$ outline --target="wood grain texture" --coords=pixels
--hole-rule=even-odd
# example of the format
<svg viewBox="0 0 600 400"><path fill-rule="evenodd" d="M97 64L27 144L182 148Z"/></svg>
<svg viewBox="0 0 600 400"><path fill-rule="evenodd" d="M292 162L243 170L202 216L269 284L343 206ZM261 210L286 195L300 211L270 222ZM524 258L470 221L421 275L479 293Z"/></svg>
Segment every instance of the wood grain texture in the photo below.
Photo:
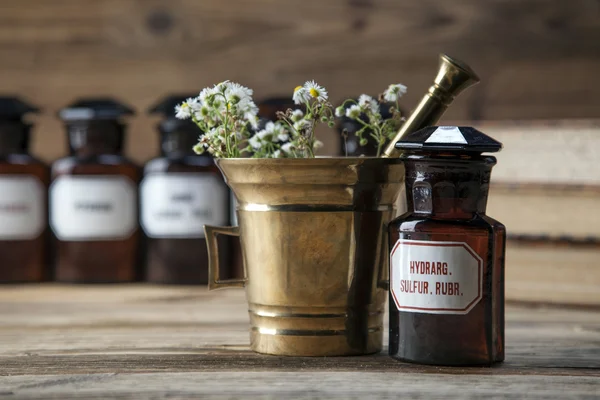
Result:
<svg viewBox="0 0 600 400"><path fill-rule="evenodd" d="M489 195L487 214L505 224L509 233L514 234L548 235L554 237L567 236L580 239L591 238L600 238L600 191L592 190L584 190L580 187L575 186L559 188L550 186L545 188L531 189L524 187L515 188L496 186L492 183Z"/></svg>
<svg viewBox="0 0 600 400"><path fill-rule="evenodd" d="M457 368L422 366L397 362L383 354L360 357L303 358L268 356L253 353L248 349L247 314L243 290L209 292L200 287L175 287L144 285L76 286L47 284L26 286L4 286L0 288L0 397L81 399L104 398L134 399L192 398L203 395L212 398L399 398L446 398L475 399L483 396L493 398L563 398L567 390L571 398L594 398L600 389L600 312L542 307L509 306L507 310L507 362L492 368Z"/></svg>
<svg viewBox="0 0 600 400"><path fill-rule="evenodd" d="M293 87L308 79L316 79L328 88L334 101L364 92L376 94L392 82L403 82L410 87L402 105L410 110L425 92L437 69L437 53L445 52L469 63L481 75L482 83L461 95L447 113L447 118L467 120L522 118L581 118L600 117L600 81L595 79L600 66L600 4L594 0L494 0L483 3L477 0L442 1L350 0L294 0L283 3L273 0L248 1L190 0L26 0L0 3L0 87L4 93L19 93L45 109L35 131L34 152L46 160L56 159L67 151L63 131L54 113L79 95L113 95L143 111L158 98L170 92L195 92L205 86L229 78L253 87L257 98L290 94ZM145 161L158 151L153 119L141 115L132 120L126 152L138 161Z"/></svg>
<svg viewBox="0 0 600 400"><path fill-rule="evenodd" d="M561 244L541 241L535 244L510 239L507 243L506 262L506 295L507 299L516 301L539 302L554 304L563 304L600 307L600 270L599 266L600 254L600 247L596 244Z"/></svg>
<svg viewBox="0 0 600 400"><path fill-rule="evenodd" d="M600 169L598 162L600 155L600 120L558 120L536 121L522 121L482 122L476 127L504 144L503 150L494 155L499 160L493 171L493 183L522 184L517 190L525 192L528 185L533 184L536 193L543 193L541 185L548 185L550 190L545 192L550 198L558 194L551 186L563 186L563 191L567 195L588 187L596 187L595 196L600 192ZM574 189L569 194L568 185Z"/></svg>
<svg viewBox="0 0 600 400"><path fill-rule="evenodd" d="M545 121L483 121L476 127L504 144L503 150L494 155L498 161L492 172L492 181L488 201L487 214L505 224L509 233L515 235L546 235L554 238L564 236L580 240L591 238L600 238L600 169L598 162L600 155L600 120L549 120ZM543 246L539 251L544 252Z"/></svg>
<svg viewBox="0 0 600 400"><path fill-rule="evenodd" d="M457 376L438 374L350 372L340 372L329 374L321 372L273 372L266 374L262 372L238 371L233 372L143 374L135 375L107 374L52 376L46 377L42 380L29 377L13 377L1 380L8 383L3 393L10 399L193 399L201 398L224 399L345 399L353 400L372 399L422 398L431 399L564 399L566 394L572 399L597 399L599 380L595 377L550 377L514 376L493 377L473 375Z"/></svg>

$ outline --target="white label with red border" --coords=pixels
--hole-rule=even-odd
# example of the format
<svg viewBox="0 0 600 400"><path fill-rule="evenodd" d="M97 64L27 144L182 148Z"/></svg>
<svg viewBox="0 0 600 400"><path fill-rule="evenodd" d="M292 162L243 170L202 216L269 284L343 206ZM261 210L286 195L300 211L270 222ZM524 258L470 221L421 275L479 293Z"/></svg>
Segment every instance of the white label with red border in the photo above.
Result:
<svg viewBox="0 0 600 400"><path fill-rule="evenodd" d="M390 290L398 310L408 312L438 314L467 314L480 300L482 296L482 286L483 260L465 242L429 241L399 239L391 251L390 260Z"/></svg>

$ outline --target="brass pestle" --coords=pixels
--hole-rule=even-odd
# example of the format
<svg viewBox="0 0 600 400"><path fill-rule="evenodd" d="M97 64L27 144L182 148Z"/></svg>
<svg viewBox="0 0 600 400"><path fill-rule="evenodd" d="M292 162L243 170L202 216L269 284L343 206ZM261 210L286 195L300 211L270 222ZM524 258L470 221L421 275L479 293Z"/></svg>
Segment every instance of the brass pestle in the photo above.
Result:
<svg viewBox="0 0 600 400"><path fill-rule="evenodd" d="M438 72L433 84L405 123L401 127L396 135L389 143L385 149L382 157L399 157L400 151L395 148L395 144L406 134L416 131L422 128L436 124L436 123L457 95L467 88L478 83L480 80L476 73L466 64L441 53Z"/></svg>

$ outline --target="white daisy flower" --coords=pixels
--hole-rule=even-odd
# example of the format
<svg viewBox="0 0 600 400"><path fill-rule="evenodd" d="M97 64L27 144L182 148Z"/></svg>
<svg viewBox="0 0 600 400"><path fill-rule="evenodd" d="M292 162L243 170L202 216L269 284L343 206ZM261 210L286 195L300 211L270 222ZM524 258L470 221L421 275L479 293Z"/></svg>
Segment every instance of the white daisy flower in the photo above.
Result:
<svg viewBox="0 0 600 400"><path fill-rule="evenodd" d="M237 107L239 111L242 115L252 115L256 116L258 113L258 108L252 99L248 97L244 97L237 103Z"/></svg>
<svg viewBox="0 0 600 400"><path fill-rule="evenodd" d="M295 111L294 109L291 115L291 119L292 121L296 122L300 120L304 117L304 112L303 114L302 110L296 109Z"/></svg>
<svg viewBox="0 0 600 400"><path fill-rule="evenodd" d="M261 140L258 134L253 136L249 139L249 144L251 145L253 149L257 150L261 148L262 146Z"/></svg>
<svg viewBox="0 0 600 400"><path fill-rule="evenodd" d="M286 141L290 138L284 126L279 122L275 122L275 123L270 122L266 124L274 136L273 141L277 142L278 141Z"/></svg>
<svg viewBox="0 0 600 400"><path fill-rule="evenodd" d="M175 106L175 114L176 118L181 119L186 119L190 118L192 114L192 110L190 106L187 102L184 102L180 104Z"/></svg>
<svg viewBox="0 0 600 400"><path fill-rule="evenodd" d="M234 91L242 94L242 97L252 97L253 93L253 90L249 88L234 82L230 82L228 87L228 91Z"/></svg>
<svg viewBox="0 0 600 400"><path fill-rule="evenodd" d="M346 117L353 119L357 119L361 116L362 110L360 106L356 104L354 104L347 108L345 112Z"/></svg>
<svg viewBox="0 0 600 400"><path fill-rule="evenodd" d="M301 119L303 120L298 121L293 125L294 129L298 132L309 129L311 126L311 122L305 119Z"/></svg>
<svg viewBox="0 0 600 400"><path fill-rule="evenodd" d="M252 96L253 92L252 90L239 84L231 82L233 83L229 83L224 92L227 102L234 105L237 104L241 110L242 114L249 108L254 104L252 100Z"/></svg>
<svg viewBox="0 0 600 400"><path fill-rule="evenodd" d="M219 91L215 89L217 88L212 87L214 88L204 88L199 94L198 98L202 103L206 103L207 99L208 98L218 92Z"/></svg>
<svg viewBox="0 0 600 400"><path fill-rule="evenodd" d="M282 151L287 154L290 154L294 149L295 151L295 147L293 143L289 142L290 143L286 143L281 146L281 151Z"/></svg>
<svg viewBox="0 0 600 400"><path fill-rule="evenodd" d="M313 80L314 81L307 81L304 86L304 88L312 98L314 98L321 102L324 102L328 100L328 94L325 88L321 86Z"/></svg>
<svg viewBox="0 0 600 400"><path fill-rule="evenodd" d="M247 120L250 125L253 129L257 129L259 120L257 116L257 115L254 114L250 112L246 112L244 115L244 119Z"/></svg>
<svg viewBox="0 0 600 400"><path fill-rule="evenodd" d="M388 88L384 91L384 98L386 101L395 102L407 92L407 88L405 85L399 84L390 84Z"/></svg>
<svg viewBox="0 0 600 400"><path fill-rule="evenodd" d="M288 132L284 131L283 131L277 135L277 139L282 142L288 141L290 137L289 136Z"/></svg>
<svg viewBox="0 0 600 400"><path fill-rule="evenodd" d="M272 121L268 121L265 126L264 130L270 133L273 133L276 129L276 123Z"/></svg>
<svg viewBox="0 0 600 400"><path fill-rule="evenodd" d="M345 112L345 110L343 106L340 106L335 109L335 115L336 117L340 117L344 116Z"/></svg>
<svg viewBox="0 0 600 400"><path fill-rule="evenodd" d="M310 99L310 95L307 90L303 87L301 86L297 86L294 90L293 96L292 98L295 104L302 104L308 102Z"/></svg>
<svg viewBox="0 0 600 400"><path fill-rule="evenodd" d="M369 110L371 113L375 114L379 113L379 105L377 101L370 96L365 94L363 94L359 97L358 101L358 105L365 111Z"/></svg>
<svg viewBox="0 0 600 400"><path fill-rule="evenodd" d="M228 88L226 91L225 95L228 102L232 104L237 104L241 102L243 100L247 99L247 97L243 91L241 89L237 88Z"/></svg>
<svg viewBox="0 0 600 400"><path fill-rule="evenodd" d="M256 133L255 137L256 136L262 141L271 141L274 135L273 136L273 132L266 130L268 129L263 129Z"/></svg>
<svg viewBox="0 0 600 400"><path fill-rule="evenodd" d="M208 117L210 113L210 109L206 106L203 105L198 108L200 109L195 110L194 113L195 118L199 120L203 120Z"/></svg>
<svg viewBox="0 0 600 400"><path fill-rule="evenodd" d="M270 121L268 122L267 122L264 128L255 134L262 140L265 141L278 141L275 139L279 132L279 129L277 124L271 121Z"/></svg>
<svg viewBox="0 0 600 400"><path fill-rule="evenodd" d="M281 155L281 150L275 150L272 155L272 158L280 158L282 154Z"/></svg>
<svg viewBox="0 0 600 400"><path fill-rule="evenodd" d="M271 141L275 142L280 141L279 136L284 134L285 130L279 122L275 122L269 121L265 126L265 128L257 133L260 139L264 141Z"/></svg>
<svg viewBox="0 0 600 400"><path fill-rule="evenodd" d="M202 106L202 103L198 97L194 97L196 98L188 98L186 101L186 102L189 106L193 112L199 111Z"/></svg>
<svg viewBox="0 0 600 400"><path fill-rule="evenodd" d="M313 144L313 150L316 150L323 147L323 142L319 141L320 140L315 140Z"/></svg>

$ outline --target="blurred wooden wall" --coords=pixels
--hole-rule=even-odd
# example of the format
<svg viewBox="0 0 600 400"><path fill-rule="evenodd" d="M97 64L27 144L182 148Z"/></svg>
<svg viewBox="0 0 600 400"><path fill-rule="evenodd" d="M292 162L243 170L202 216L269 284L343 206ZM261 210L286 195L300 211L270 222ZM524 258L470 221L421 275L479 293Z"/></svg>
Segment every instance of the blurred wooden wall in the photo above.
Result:
<svg viewBox="0 0 600 400"><path fill-rule="evenodd" d="M437 69L437 53L446 52L469 63L481 75L482 83L461 95L447 113L447 119L458 120L600 117L600 3L596 0L417 0L251 0L8 0L0 2L0 93L18 93L44 109L35 132L33 151L48 161L64 155L66 147L63 130L55 115L58 109L80 95L113 95L143 111L158 98L170 92L198 91L203 87L225 79L238 81L255 89L257 99L272 95L289 95L295 86L311 78L328 87L334 101L364 92L376 94L391 82L403 82L410 88L404 104L409 110L423 94ZM157 150L154 120L142 115L132 119L126 152L139 162L152 157Z"/></svg>

